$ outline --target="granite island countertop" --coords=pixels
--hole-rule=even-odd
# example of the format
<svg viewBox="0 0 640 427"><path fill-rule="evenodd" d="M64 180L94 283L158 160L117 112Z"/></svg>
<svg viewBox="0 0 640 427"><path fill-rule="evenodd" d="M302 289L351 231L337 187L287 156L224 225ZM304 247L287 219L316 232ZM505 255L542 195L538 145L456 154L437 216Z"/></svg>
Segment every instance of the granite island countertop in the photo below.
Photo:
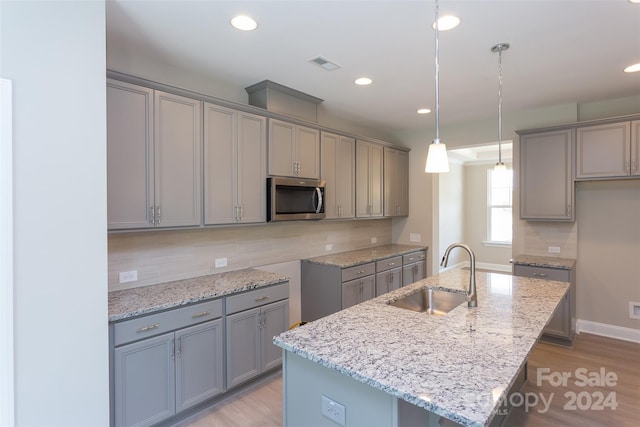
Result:
<svg viewBox="0 0 640 427"><path fill-rule="evenodd" d="M193 303L276 284L288 281L289 277L274 273L255 269L248 268L240 270L180 280L153 285L109 292L108 303L109 322L117 321Z"/></svg>
<svg viewBox="0 0 640 427"><path fill-rule="evenodd" d="M391 244L344 252L304 259L303 262L307 262L325 265L330 265L342 268L346 268L379 260L395 256L399 256L409 253L428 249L428 246L419 246L407 245Z"/></svg>
<svg viewBox="0 0 640 427"><path fill-rule="evenodd" d="M274 343L285 350L348 376L363 383L466 426L484 426L488 424L528 358L543 329L567 290L569 283L491 273L477 272L478 307L470 309L464 303L444 316L433 316L395 307L387 304L424 287L456 289L463 293L468 283L469 271L452 270L431 277L283 333L274 338Z"/></svg>
<svg viewBox="0 0 640 427"><path fill-rule="evenodd" d="M510 260L512 264L540 267L570 270L574 268L576 263L576 260L572 258L564 258L544 256L525 255L519 254Z"/></svg>

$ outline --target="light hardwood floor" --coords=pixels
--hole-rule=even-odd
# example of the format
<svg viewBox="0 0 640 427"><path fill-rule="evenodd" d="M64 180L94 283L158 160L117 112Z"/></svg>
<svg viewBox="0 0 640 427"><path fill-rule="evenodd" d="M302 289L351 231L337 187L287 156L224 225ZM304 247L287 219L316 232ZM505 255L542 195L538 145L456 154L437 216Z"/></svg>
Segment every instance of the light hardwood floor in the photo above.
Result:
<svg viewBox="0 0 640 427"><path fill-rule="evenodd" d="M551 401L547 412L542 401L526 410L524 406L513 409L504 426L511 427L540 427L555 426L578 427L640 427L640 344L616 340L589 334L580 334L576 338L574 347L570 349L546 343L537 343L528 362L528 380L520 393L532 399L533 394ZM282 376L277 372L255 386L180 424L181 427L282 427ZM616 386L576 385L576 370L582 368L587 373L600 373L602 369L617 376ZM537 386L537 379L546 368L550 374L567 372L571 374L566 386L554 386L545 379ZM605 406L602 410L578 408L596 404L600 391L605 398L611 393L617 404L615 409ZM578 399L573 410L570 397L574 392ZM443 421L442 425L451 425Z"/></svg>

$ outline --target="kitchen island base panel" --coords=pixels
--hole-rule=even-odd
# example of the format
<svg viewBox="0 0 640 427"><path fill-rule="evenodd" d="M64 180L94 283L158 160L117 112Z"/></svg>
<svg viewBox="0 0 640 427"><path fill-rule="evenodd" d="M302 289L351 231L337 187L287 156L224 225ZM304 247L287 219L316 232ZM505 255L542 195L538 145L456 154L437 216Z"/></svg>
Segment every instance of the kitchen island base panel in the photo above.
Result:
<svg viewBox="0 0 640 427"><path fill-rule="evenodd" d="M346 425L350 427L364 426L384 426L395 427L416 426L427 427L440 425L440 416L401 400L389 394L371 387L345 375L287 351L283 350L284 354L283 375L284 403L283 426L288 427L308 426L321 427L333 427L340 425L322 414L322 396L326 396L345 407ZM448 420L448 426L460 425Z"/></svg>

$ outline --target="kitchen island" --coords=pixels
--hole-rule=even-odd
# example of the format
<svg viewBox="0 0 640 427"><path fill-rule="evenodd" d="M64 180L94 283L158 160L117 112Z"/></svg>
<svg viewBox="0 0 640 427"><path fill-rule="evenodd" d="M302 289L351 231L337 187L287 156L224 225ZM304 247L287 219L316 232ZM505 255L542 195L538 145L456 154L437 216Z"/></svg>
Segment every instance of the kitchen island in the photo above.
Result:
<svg viewBox="0 0 640 427"><path fill-rule="evenodd" d="M485 426L491 423L495 415L504 409L502 402L523 372L529 354L568 288L568 283L500 274L477 272L478 307L470 309L464 303L443 316L434 316L388 305L394 301L425 287L455 289L463 293L469 282L469 271L453 270L420 281L286 332L274 338L274 343L284 349L283 375L284 387L284 425L290 427L305 426L366 425L371 426L436 425L440 416L465 426ZM328 415L322 415L323 405Z"/></svg>

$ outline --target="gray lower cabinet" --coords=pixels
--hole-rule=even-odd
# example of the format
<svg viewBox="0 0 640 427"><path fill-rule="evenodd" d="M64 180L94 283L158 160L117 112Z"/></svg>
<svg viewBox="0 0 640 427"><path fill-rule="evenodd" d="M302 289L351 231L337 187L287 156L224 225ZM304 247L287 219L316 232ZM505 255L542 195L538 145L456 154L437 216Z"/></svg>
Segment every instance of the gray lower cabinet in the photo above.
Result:
<svg viewBox="0 0 640 427"><path fill-rule="evenodd" d="M113 377L113 425L118 426L151 426L183 410L212 397L224 391L223 372L223 333L222 304L220 299L183 308L121 322L114 324Z"/></svg>
<svg viewBox="0 0 640 427"><path fill-rule="evenodd" d="M425 278L426 276L426 250L422 250L403 255L402 287L408 285Z"/></svg>
<svg viewBox="0 0 640 427"><path fill-rule="evenodd" d="M398 289L402 286L402 256L395 257L382 260L376 262L376 296Z"/></svg>
<svg viewBox="0 0 640 427"><path fill-rule="evenodd" d="M229 388L239 385L255 377L268 370L279 366L282 361L282 351L272 343L273 337L287 330L289 321L288 283L273 286L227 297L227 329L226 343L227 365L226 369L227 377L227 384Z"/></svg>
<svg viewBox="0 0 640 427"><path fill-rule="evenodd" d="M341 309L347 308L365 301L374 297L376 289L376 279L374 275L364 277L346 282L343 282L341 287L342 299Z"/></svg>
<svg viewBox="0 0 640 427"><path fill-rule="evenodd" d="M513 264L513 275L519 276L569 282L570 288L557 308L553 316L543 331L543 339L549 341L566 344L572 344L575 335L576 313L576 296L575 269L565 269Z"/></svg>

